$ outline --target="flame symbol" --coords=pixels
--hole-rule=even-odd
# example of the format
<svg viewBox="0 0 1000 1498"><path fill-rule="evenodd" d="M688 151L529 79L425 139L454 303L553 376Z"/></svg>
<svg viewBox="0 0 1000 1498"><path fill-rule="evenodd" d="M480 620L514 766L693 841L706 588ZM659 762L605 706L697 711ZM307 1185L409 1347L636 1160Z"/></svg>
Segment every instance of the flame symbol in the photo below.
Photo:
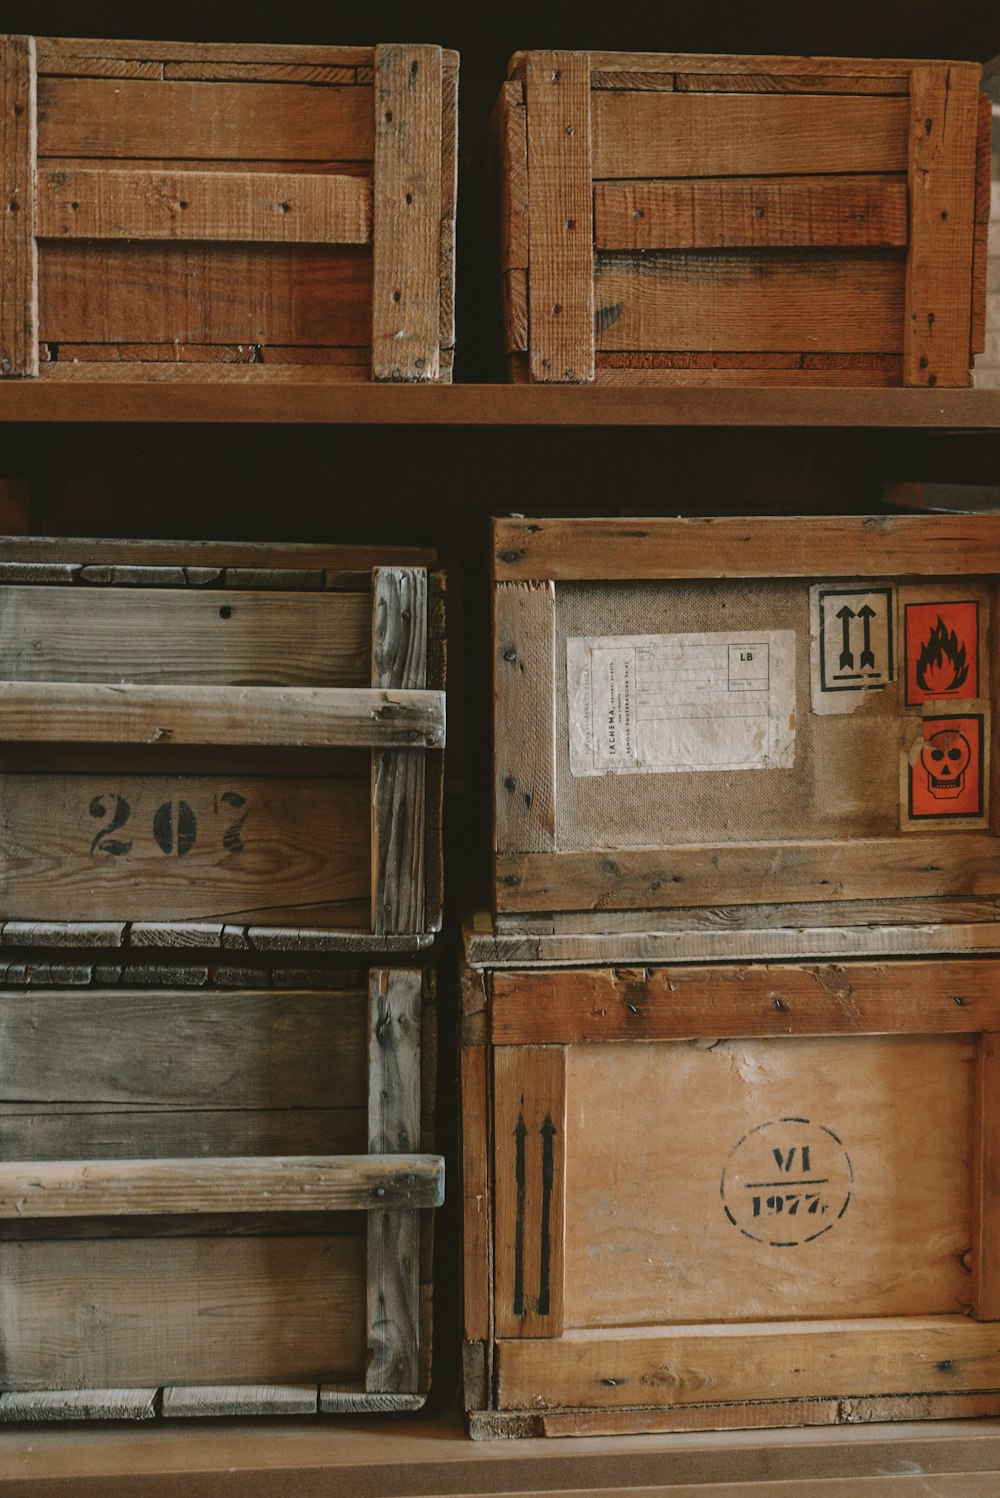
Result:
<svg viewBox="0 0 1000 1498"><path fill-rule="evenodd" d="M956 632L948 630L940 616L921 649L916 668L916 682L921 691L934 695L958 690L966 682L969 670L966 648L960 644Z"/></svg>

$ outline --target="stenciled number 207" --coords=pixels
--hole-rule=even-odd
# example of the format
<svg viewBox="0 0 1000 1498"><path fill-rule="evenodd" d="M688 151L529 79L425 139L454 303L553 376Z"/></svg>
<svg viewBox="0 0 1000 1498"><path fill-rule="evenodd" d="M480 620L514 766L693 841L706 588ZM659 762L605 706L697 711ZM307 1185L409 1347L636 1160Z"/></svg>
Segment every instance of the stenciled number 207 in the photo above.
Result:
<svg viewBox="0 0 1000 1498"><path fill-rule="evenodd" d="M132 807L125 797L116 793L104 793L93 796L88 808L90 816L103 822L90 844L91 855L104 854L119 857L129 854L133 847L133 838L118 835L132 819ZM187 800L165 801L152 815L151 830L155 844L163 854L183 856L192 851L198 839L198 817ZM244 849L243 830L251 809L245 797L231 789L218 796L218 802L231 809L234 814L223 830L221 839L222 849L231 854ZM128 831L134 834L139 830L133 822Z"/></svg>

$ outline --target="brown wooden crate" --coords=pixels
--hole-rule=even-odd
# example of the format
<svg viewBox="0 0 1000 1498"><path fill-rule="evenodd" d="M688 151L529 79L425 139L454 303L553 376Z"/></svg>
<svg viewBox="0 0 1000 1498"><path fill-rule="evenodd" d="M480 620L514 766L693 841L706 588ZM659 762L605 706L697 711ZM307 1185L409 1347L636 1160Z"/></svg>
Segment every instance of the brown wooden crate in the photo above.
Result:
<svg viewBox="0 0 1000 1498"><path fill-rule="evenodd" d="M486 1092L468 1083L462 1094L467 1178L486 1184L493 1255L484 1262L481 1229L467 1245L465 1276L470 1349L466 1406L486 1435L489 1410L500 1416L493 1433L528 1435L729 1428L939 1417L993 1409L1000 1373L992 1310L995 1215L986 1181L998 1158L994 1110L986 1102L991 1078L973 1079L977 1054L994 1063L996 959L939 964L920 961L605 971L535 967L465 976L470 1003L484 987L492 1042L486 1045ZM547 1216L538 1208L539 1092L543 1057L550 1118L553 1068L558 1060L562 1144L552 1157ZM557 1246L565 1267L559 1300L547 1321L533 1306L514 1313L518 1263L531 1284L540 1259L554 1263ZM483 1047L473 1042L464 1051L471 1069L481 1071ZM771 1013L767 1037L746 1019ZM482 1304L482 1275L487 1269L490 1300ZM516 1157L520 1134L525 1136L525 1166Z"/></svg>
<svg viewBox="0 0 1000 1498"><path fill-rule="evenodd" d="M877 60L526 52L514 55L501 101L500 203L505 347L509 379L622 384L967 386L973 345L981 337L982 257L973 257L977 135L983 136L975 64ZM559 75L559 87L589 68L591 153L576 154L586 111L547 108L536 79ZM856 372L821 363L775 374L771 355L810 352L883 355L893 363ZM578 233L582 172L589 171L592 190L593 340L591 346L581 320L590 302ZM695 373L643 362L643 354L714 351L746 353L747 363ZM510 148L510 127L524 121L527 192ZM526 276L517 283L511 246L528 245ZM610 368L599 357L612 349L638 357ZM552 342L549 327L561 329L563 347Z"/></svg>
<svg viewBox="0 0 1000 1498"><path fill-rule="evenodd" d="M294 48L128 42L11 37L0 41L0 85L12 103L2 111L13 172L9 185L25 211L5 216L0 256L7 324L0 321L0 375L35 375L41 357L53 378L115 379L100 359L61 352L61 345L132 346L130 378L163 378L162 357L142 346L200 345L205 363L232 363L226 345L310 349L301 360L252 358L255 365L315 363L315 348L356 348L362 356L342 364L337 381L395 378L450 381L451 365L440 353L453 346L457 54L431 46L415 52L390 48ZM411 120L403 73L415 58L421 80L421 104ZM255 370L254 379L290 382L289 369ZM401 320L409 343L402 364L397 336ZM402 72L394 81L387 62L398 50ZM398 223L386 207L398 198Z"/></svg>
<svg viewBox="0 0 1000 1498"><path fill-rule="evenodd" d="M229 922L233 925L339 931L349 945L388 932L396 950L440 925L440 900L424 894L425 868L439 869L441 776L422 774L427 750L413 714L443 703L443 613L438 605L417 615L399 590L382 597L373 620L372 576L407 579L426 592L428 553L397 548L311 548L154 543L40 543L43 553L11 541L0 564L0 675L9 705L8 736L38 740L29 760L23 749L3 761L0 790L6 816L0 864L0 919L23 921ZM373 630L395 639L403 617L410 621L407 659L426 663L421 677L373 674ZM377 824L384 854L372 864L372 756L377 756L387 788L404 760L407 792L387 800ZM330 748L345 735L365 745L359 750ZM272 747L238 751L248 734ZM318 736L319 752L286 746Z"/></svg>

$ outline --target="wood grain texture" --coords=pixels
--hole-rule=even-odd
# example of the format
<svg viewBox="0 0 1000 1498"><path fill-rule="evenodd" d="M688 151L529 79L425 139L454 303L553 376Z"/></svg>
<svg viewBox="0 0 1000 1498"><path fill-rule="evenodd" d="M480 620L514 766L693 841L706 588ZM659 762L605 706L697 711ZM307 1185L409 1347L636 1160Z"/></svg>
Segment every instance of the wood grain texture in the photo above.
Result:
<svg viewBox="0 0 1000 1498"><path fill-rule="evenodd" d="M596 345L598 349L798 351L808 348L832 352L895 352L902 346L904 264L899 251L871 250L862 257L837 249L781 250L770 251L766 259L732 250L711 255L680 251L598 254L594 271Z"/></svg>
<svg viewBox="0 0 1000 1498"><path fill-rule="evenodd" d="M463 1333L466 1341L482 1347L490 1338L493 1269L490 1170L488 1079L488 1052L483 1045L464 1045L461 1052L461 1121L463 1220Z"/></svg>
<svg viewBox="0 0 1000 1498"><path fill-rule="evenodd" d="M38 148L40 157L225 159L372 160L373 151L372 93L365 87L324 87L287 83L246 86L236 83L85 79L47 76L40 79L38 97Z"/></svg>
<svg viewBox="0 0 1000 1498"><path fill-rule="evenodd" d="M743 75L748 71L748 59L745 55L733 54L592 50L589 54L593 69L603 71L676 72ZM913 64L910 59L815 56L804 57L765 54L752 57L753 70L777 75L788 74L852 77L889 76L907 76ZM516 51L508 61L508 78L523 78L530 51ZM973 72L979 65L969 63L960 65Z"/></svg>
<svg viewBox="0 0 1000 1498"><path fill-rule="evenodd" d="M998 1113L998 1087L1000 1083L1000 1038L995 1032L998 1027L991 1027L994 1032L981 1035L976 1063L973 1123L972 1228L972 1313L979 1321L1000 1321L1000 1258L997 1247L1000 1236L1000 1117Z"/></svg>
<svg viewBox="0 0 1000 1498"><path fill-rule="evenodd" d="M342 747L441 747L444 735L443 693L347 688L107 685L94 683L0 681L0 705L8 741L250 745Z"/></svg>
<svg viewBox="0 0 1000 1498"><path fill-rule="evenodd" d="M431 932L441 930L444 911L444 858L443 835L445 773L445 758L443 754L425 759L426 796L426 824L424 886L424 929ZM428 648L427 685L433 689L446 691L448 670L447 579L442 571L430 571L428 575Z"/></svg>
<svg viewBox="0 0 1000 1498"><path fill-rule="evenodd" d="M322 571L326 587L340 587L339 574L353 575L361 588L360 574L369 574L363 590L368 591L371 570L377 565L434 566L438 556L430 547L386 545L267 544L258 542L98 538L68 544L64 538L33 536L5 536L0 543L0 561L6 564L40 563L81 567L176 567L185 572L192 583L205 571L238 569L273 573L267 586L279 586L277 574L300 571Z"/></svg>
<svg viewBox="0 0 1000 1498"><path fill-rule="evenodd" d="M419 970L373 969L369 979L369 1151L389 1163L397 1153L413 1151L419 1144L421 1101L420 1075L422 976ZM367 1330L366 1391L415 1393L419 1374L419 1247L420 1221L417 1212L393 1210L387 1199L386 1210L376 1210L368 1219Z"/></svg>
<svg viewBox="0 0 1000 1498"><path fill-rule="evenodd" d="M586 1042L683 1040L735 1034L759 1037L886 1034L973 1034L1000 1028L1000 998L995 991L997 968L993 960L955 959L929 963L893 960L822 965L640 968L570 972L538 969L492 974L491 1034L494 1045L563 1045Z"/></svg>
<svg viewBox="0 0 1000 1498"><path fill-rule="evenodd" d="M906 269L906 301L904 321L904 384L921 386L970 384L971 264L976 191L976 152L978 121L978 83L967 70L940 63L915 67L911 75L908 182L910 205L910 232Z"/></svg>
<svg viewBox="0 0 1000 1498"><path fill-rule="evenodd" d="M567 1122L566 1051L553 1047L498 1047L494 1052L494 1328L496 1337L558 1339L563 1335L564 1293L566 1130Z"/></svg>
<svg viewBox="0 0 1000 1498"><path fill-rule="evenodd" d="M501 90L493 120L493 146L500 207L500 271L504 272L512 269L526 271L529 263L529 232L528 173L526 116L523 85L515 83L506 83Z"/></svg>
<svg viewBox="0 0 1000 1498"><path fill-rule="evenodd" d="M207 1416L243 1417L248 1416L280 1416L317 1413L318 1391L316 1384L297 1384L258 1385L250 1384L220 1385L169 1386L162 1390L162 1414L165 1418Z"/></svg>
<svg viewBox="0 0 1000 1498"><path fill-rule="evenodd" d="M371 254L366 248L299 245L122 244L105 241L44 241L39 258L40 338L54 343L155 342L367 346L370 338Z"/></svg>
<svg viewBox="0 0 1000 1498"><path fill-rule="evenodd" d="M411 1153L391 1155L184 1158L137 1160L24 1162L0 1162L0 1218L48 1218L183 1213L321 1211L371 1211L382 1215L386 1210L440 1206L443 1199L444 1166L440 1157Z"/></svg>
<svg viewBox="0 0 1000 1498"><path fill-rule="evenodd" d="M560 1405L626 1407L640 1395L649 1406L764 1398L835 1397L850 1386L857 1395L898 1392L931 1393L995 1388L1000 1376L1000 1346L994 1324L979 1324L961 1316L819 1321L808 1326L777 1322L738 1326L660 1328L596 1334L570 1333L555 1341L514 1339L498 1343L498 1406L503 1409L556 1407Z"/></svg>
<svg viewBox="0 0 1000 1498"><path fill-rule="evenodd" d="M109 170L48 168L38 173L37 204L37 234L42 238L245 241L271 241L289 243L368 243L371 237L371 184L366 178L353 176L188 171L168 176L145 169Z"/></svg>
<svg viewBox="0 0 1000 1498"><path fill-rule="evenodd" d="M822 176L775 179L747 177L672 181L597 182L594 187L594 240L596 249L630 250L738 247L855 246L904 245L907 238L907 193L905 177L900 176Z"/></svg>
<svg viewBox="0 0 1000 1498"><path fill-rule="evenodd" d="M440 372L442 173L442 55L440 47L383 45L376 48L374 103L374 250L371 316L372 377L378 381L436 381Z"/></svg>
<svg viewBox="0 0 1000 1498"><path fill-rule="evenodd" d="M632 92L605 90L593 94L593 179L766 175L800 173L898 172L906 170L908 106L904 99L867 97Z"/></svg>
<svg viewBox="0 0 1000 1498"><path fill-rule="evenodd" d="M494 765L495 847L501 851L521 849L545 852L555 848L555 590L550 582L498 584L494 599Z"/></svg>
<svg viewBox="0 0 1000 1498"><path fill-rule="evenodd" d="M706 72L684 71L673 75L673 88L680 92L733 93L782 93L876 95L906 95L910 91L907 74L876 76L877 62L873 61L866 65L871 71L870 76L858 73L782 72L769 71L765 66L759 71ZM615 77L606 72L603 77ZM765 64L768 60L756 59Z"/></svg>
<svg viewBox="0 0 1000 1498"><path fill-rule="evenodd" d="M0 235L0 377L35 376L38 372L38 269L35 233L36 189L36 129L37 125L35 47L32 36L0 36Z"/></svg>
<svg viewBox="0 0 1000 1498"><path fill-rule="evenodd" d="M320 45L288 45L144 40L106 40L82 42L78 37L46 37L39 39L39 48L44 57L46 70L54 72L65 59L77 57L84 48L91 49L98 57L131 60L177 61L212 64L227 61L253 64L276 63L354 67L371 66L373 48Z"/></svg>
<svg viewBox="0 0 1000 1498"><path fill-rule="evenodd" d="M441 190L439 342L442 352L453 349L456 339L455 309L456 237L458 174L458 144L459 58L456 52L446 49L442 54L441 94ZM440 365L442 377L448 368L443 358Z"/></svg>
<svg viewBox="0 0 1000 1498"><path fill-rule="evenodd" d="M982 575L1000 571L1000 515L944 515L812 516L806 533L798 518L777 516L698 518L589 519L498 519L493 522L494 576L503 582L548 578L560 581L609 579L815 577L818 556L833 577Z"/></svg>
<svg viewBox="0 0 1000 1498"><path fill-rule="evenodd" d="M163 78L170 80L252 82L297 82L315 84L351 84L357 82L357 68L320 63L263 61L229 61L221 59L217 61L168 61L163 63Z"/></svg>
<svg viewBox="0 0 1000 1498"><path fill-rule="evenodd" d="M426 798L427 778L424 750L399 744L390 750L373 753L371 771L372 929L377 932L421 931L425 923L425 844L428 836L439 837L440 829L428 823ZM405 696L411 692L426 694L428 654L428 579L425 569L375 568L373 574L371 642L371 688ZM444 741L443 717L439 745Z"/></svg>
<svg viewBox="0 0 1000 1498"><path fill-rule="evenodd" d="M373 1392L331 1383L321 1385L319 1392L319 1412L326 1414L344 1414L349 1415L407 1413L421 1409L426 1401L426 1394L420 1393L386 1392Z"/></svg>
<svg viewBox="0 0 1000 1498"><path fill-rule="evenodd" d="M148 1420L156 1417L158 1389L86 1389L40 1390L30 1393L0 1392L0 1423L27 1423L36 1424L67 1420Z"/></svg>
<svg viewBox="0 0 1000 1498"><path fill-rule="evenodd" d="M587 383L593 380L594 310L592 238L591 94L589 82L590 64L586 53L554 52L529 53L526 70L525 97L527 120L530 368L533 382Z"/></svg>

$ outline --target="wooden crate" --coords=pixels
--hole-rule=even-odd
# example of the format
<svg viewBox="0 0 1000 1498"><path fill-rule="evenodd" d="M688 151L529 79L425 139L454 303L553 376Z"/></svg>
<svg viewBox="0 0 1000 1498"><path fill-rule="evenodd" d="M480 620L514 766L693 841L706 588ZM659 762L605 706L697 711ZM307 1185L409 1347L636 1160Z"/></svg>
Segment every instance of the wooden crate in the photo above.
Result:
<svg viewBox="0 0 1000 1498"><path fill-rule="evenodd" d="M592 912L591 932L605 932L627 911L631 930L654 931L659 909L841 902L843 922L851 923L850 902L997 896L1000 891L1000 798L996 791L996 596L1000 562L1000 516L878 516L796 518L501 520L494 523L495 908L510 928L529 913Z"/></svg>
<svg viewBox="0 0 1000 1498"><path fill-rule="evenodd" d="M432 975L416 967L321 967L298 957L278 966L243 960L123 963L108 956L82 966L34 953L0 971L0 1260L4 1290L0 1319L0 1421L416 1409L423 1404L430 1381L432 1209L442 1201L444 1165L434 1141L435 1014Z"/></svg>
<svg viewBox="0 0 1000 1498"><path fill-rule="evenodd" d="M168 378L277 381L450 380L454 339L454 252L458 57L436 46L288 47L0 36L0 149L11 208L0 221L0 375L111 381Z"/></svg>
<svg viewBox="0 0 1000 1498"><path fill-rule="evenodd" d="M0 681L5 745L0 747L0 915L6 944L70 943L80 946L186 942L201 945L406 951L429 945L441 921L441 818L444 685L443 582L430 551L420 549L24 539L0 544Z"/></svg>
<svg viewBox="0 0 1000 1498"><path fill-rule="evenodd" d="M968 386L972 354L985 348L986 241L990 195L990 103L978 94L979 66L965 62L532 51L514 55L494 118L494 154L499 185L502 302L509 378L542 382L667 383L698 385Z"/></svg>
<svg viewBox="0 0 1000 1498"><path fill-rule="evenodd" d="M1000 1414L1000 1220L996 1184L1000 1160L1000 1007L996 957L812 964L463 970L464 1399L472 1436L598 1434L843 1423Z"/></svg>

